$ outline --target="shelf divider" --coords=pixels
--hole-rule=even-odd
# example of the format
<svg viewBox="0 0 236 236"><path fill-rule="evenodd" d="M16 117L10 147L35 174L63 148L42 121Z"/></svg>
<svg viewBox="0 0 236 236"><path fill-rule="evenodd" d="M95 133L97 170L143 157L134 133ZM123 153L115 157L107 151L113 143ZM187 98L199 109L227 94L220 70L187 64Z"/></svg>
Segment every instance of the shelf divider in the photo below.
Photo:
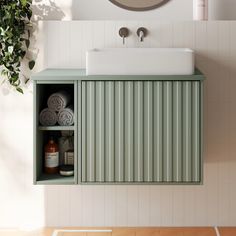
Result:
<svg viewBox="0 0 236 236"><path fill-rule="evenodd" d="M73 126L40 126L39 125L38 130L43 131L58 131L69 130L73 130L76 128Z"/></svg>

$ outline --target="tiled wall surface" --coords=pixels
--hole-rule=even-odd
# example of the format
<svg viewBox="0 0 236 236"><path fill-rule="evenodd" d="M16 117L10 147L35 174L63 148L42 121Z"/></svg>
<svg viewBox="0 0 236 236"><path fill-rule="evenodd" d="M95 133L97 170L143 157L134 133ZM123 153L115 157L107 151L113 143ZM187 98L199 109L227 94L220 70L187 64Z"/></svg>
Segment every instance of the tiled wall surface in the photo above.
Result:
<svg viewBox="0 0 236 236"><path fill-rule="evenodd" d="M198 68L204 72L207 77L205 84L204 121L204 185L200 186L97 186L45 187L46 212L48 225L119 226L163 226L236 225L236 22L165 22L139 22L89 21L75 22L45 22L46 38L45 58L47 67L74 67L85 68L85 53L87 49L99 47L123 47L121 39L118 35L118 31L121 26L126 26L132 31L131 35L126 41L125 47L189 47L196 50L196 63ZM135 32L139 26L144 26L149 30L149 34L143 43L139 43Z"/></svg>

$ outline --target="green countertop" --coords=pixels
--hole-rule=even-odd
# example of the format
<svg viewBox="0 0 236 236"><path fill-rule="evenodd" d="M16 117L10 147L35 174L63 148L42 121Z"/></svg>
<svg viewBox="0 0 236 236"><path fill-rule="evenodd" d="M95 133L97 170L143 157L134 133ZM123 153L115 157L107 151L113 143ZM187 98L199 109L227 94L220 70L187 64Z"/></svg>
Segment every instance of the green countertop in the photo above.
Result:
<svg viewBox="0 0 236 236"><path fill-rule="evenodd" d="M177 81L191 81L195 80L197 81L204 80L205 78L201 71L196 68L194 74L192 75L91 75L87 76L86 74L86 70L84 69L46 69L33 75L32 79L37 81L54 80L65 80L72 81L70 80L89 81L111 81L115 80L120 81L146 80L151 80L149 81L156 80Z"/></svg>

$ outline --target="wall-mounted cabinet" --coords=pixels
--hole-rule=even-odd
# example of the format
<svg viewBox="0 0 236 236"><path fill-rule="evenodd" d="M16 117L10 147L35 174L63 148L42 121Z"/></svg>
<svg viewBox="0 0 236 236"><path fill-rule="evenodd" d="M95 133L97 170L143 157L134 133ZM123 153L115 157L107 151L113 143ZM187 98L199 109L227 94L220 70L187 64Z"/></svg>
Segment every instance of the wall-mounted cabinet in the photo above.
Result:
<svg viewBox="0 0 236 236"><path fill-rule="evenodd" d="M58 70L46 70L37 74L33 77L34 81L34 110L35 116L34 131L34 167L35 171L34 178L35 184L157 184L200 184L202 180L202 169L203 163L202 159L203 83L204 77L198 70L193 76L86 76L83 70ZM52 175L44 173L44 147L50 132L54 132L56 137L60 137L62 130L73 131L74 147L74 163L75 173L73 177L63 177L58 174ZM46 106L48 97L53 93L66 88L71 94L73 98L75 120L73 126L42 126L39 122L40 111Z"/></svg>

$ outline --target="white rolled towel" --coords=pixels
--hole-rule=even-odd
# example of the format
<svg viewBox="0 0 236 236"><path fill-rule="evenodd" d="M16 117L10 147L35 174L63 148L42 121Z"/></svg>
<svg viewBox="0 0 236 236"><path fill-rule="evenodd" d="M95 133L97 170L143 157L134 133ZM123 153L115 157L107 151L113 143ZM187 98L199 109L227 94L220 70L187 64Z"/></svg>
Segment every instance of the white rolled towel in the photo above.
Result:
<svg viewBox="0 0 236 236"><path fill-rule="evenodd" d="M71 95L66 91L60 91L56 93L51 94L47 101L47 104L49 108L55 111L59 111L67 107L69 103L71 100Z"/></svg>
<svg viewBox="0 0 236 236"><path fill-rule="evenodd" d="M58 116L58 124L61 126L70 126L74 124L74 111L72 106L70 106L66 108L59 111Z"/></svg>
<svg viewBox="0 0 236 236"><path fill-rule="evenodd" d="M40 123L44 126L52 126L56 125L58 117L56 112L51 109L47 108L43 109L40 113L39 119Z"/></svg>

